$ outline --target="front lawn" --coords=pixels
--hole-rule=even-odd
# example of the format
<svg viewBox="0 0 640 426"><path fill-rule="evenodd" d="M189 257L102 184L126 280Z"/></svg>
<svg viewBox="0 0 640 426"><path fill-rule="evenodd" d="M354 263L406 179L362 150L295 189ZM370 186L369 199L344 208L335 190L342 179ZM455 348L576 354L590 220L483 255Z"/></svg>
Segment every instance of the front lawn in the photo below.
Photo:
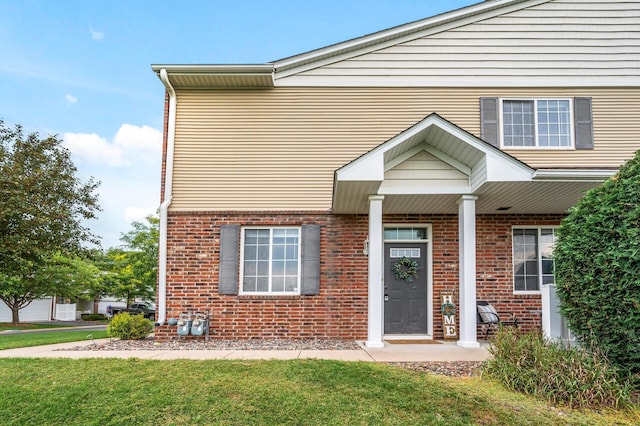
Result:
<svg viewBox="0 0 640 426"><path fill-rule="evenodd" d="M170 361L131 359L0 359L0 416L4 425L38 424L93 425L127 424L182 425L203 424L238 425L242 424L279 425L365 425L370 424L393 425L441 424L446 425L492 424L499 425L548 425L581 424L585 425L632 424L640 419L629 412L619 412L615 418L601 414L552 408L534 399L509 392L493 382L479 379L454 379L413 372L383 364L311 360L279 361L202 361L184 360Z"/></svg>
<svg viewBox="0 0 640 426"><path fill-rule="evenodd" d="M29 333L7 334L0 334L0 350L44 345L87 340L104 338L108 337L106 330L81 330L79 331L57 331Z"/></svg>

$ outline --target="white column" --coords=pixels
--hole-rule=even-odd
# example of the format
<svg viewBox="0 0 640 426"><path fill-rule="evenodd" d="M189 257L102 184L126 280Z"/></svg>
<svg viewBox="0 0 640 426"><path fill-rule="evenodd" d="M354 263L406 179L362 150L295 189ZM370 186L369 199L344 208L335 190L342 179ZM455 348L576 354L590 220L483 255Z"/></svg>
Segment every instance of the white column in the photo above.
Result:
<svg viewBox="0 0 640 426"><path fill-rule="evenodd" d="M465 195L458 201L459 209L459 287L460 299L459 303L460 321L460 326L459 339L457 343L459 346L468 348L479 347L476 330L476 230L475 223L476 219L475 208L476 195Z"/></svg>
<svg viewBox="0 0 640 426"><path fill-rule="evenodd" d="M383 332L383 261L383 235L382 212L382 203L385 196L377 195L369 195L369 202L368 267L368 338L366 344L369 347L376 348L385 347L382 340Z"/></svg>

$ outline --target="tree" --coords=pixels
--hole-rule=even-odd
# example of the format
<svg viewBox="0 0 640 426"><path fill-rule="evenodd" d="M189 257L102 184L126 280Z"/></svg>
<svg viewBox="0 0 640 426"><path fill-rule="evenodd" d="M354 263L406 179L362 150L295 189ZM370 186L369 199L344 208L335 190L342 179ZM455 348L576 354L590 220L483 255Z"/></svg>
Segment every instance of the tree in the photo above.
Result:
<svg viewBox="0 0 640 426"><path fill-rule="evenodd" d="M0 119L0 298L12 310L12 322L19 322L19 311L34 300L54 294L67 292L69 283L62 280L51 280L45 279L52 262L73 258L83 252L87 244L97 243L97 239L81 221L94 218L100 209L95 191L99 184L92 179L83 184L76 175L77 170L70 158L70 154L62 145L62 141L55 135L42 138L35 132L25 136L20 125L8 129Z"/></svg>
<svg viewBox="0 0 640 426"><path fill-rule="evenodd" d="M145 293L149 295L148 298L155 293L155 288L157 283L158 263L159 225L159 217L150 215L146 217L146 223L136 221L132 223L133 230L126 233L121 236L121 241L125 243L125 247L129 250L128 257L133 276L138 280Z"/></svg>
<svg viewBox="0 0 640 426"><path fill-rule="evenodd" d="M554 253L556 272L557 292L561 302L561 312L565 316L572 331L587 347L594 346L602 350L609 359L630 374L640 373L640 151L622 167L619 173L585 195L562 222Z"/></svg>
<svg viewBox="0 0 640 426"><path fill-rule="evenodd" d="M104 271L103 280L106 293L119 298L126 300L128 306L137 298L148 300L154 297L157 279L159 224L159 219L154 216L147 216L146 223L136 221L132 223L133 230L121 235L121 242L126 243L122 247L111 248L105 252L98 262L100 268Z"/></svg>

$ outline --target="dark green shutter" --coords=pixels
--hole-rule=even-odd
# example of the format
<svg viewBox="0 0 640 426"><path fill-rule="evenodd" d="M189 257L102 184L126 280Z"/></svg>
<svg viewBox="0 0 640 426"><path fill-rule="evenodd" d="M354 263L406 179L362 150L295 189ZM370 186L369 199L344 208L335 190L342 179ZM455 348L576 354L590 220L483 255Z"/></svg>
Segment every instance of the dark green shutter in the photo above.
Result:
<svg viewBox="0 0 640 426"><path fill-rule="evenodd" d="M481 132L481 138L485 141L496 147L499 147L499 129L498 125L499 121L498 119L499 115L499 102L497 97L491 98L485 97L480 99Z"/></svg>
<svg viewBox="0 0 640 426"><path fill-rule="evenodd" d="M585 149L590 150L594 149L593 127L592 112L592 98L588 97L575 97L574 102L575 139L575 149Z"/></svg>
<svg viewBox="0 0 640 426"><path fill-rule="evenodd" d="M302 225L301 234L301 256L302 260L301 287L301 295L315 295L319 294L320 288L320 225Z"/></svg>
<svg viewBox="0 0 640 426"><path fill-rule="evenodd" d="M240 229L239 225L222 225L220 232L220 254L219 277L219 294L238 295L239 256L239 247Z"/></svg>

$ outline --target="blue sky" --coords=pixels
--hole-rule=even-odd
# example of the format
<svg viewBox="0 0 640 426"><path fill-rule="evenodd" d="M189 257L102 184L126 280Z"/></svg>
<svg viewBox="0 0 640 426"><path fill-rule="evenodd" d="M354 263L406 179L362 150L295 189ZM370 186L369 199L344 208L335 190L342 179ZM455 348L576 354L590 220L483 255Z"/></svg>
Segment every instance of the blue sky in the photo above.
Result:
<svg viewBox="0 0 640 426"><path fill-rule="evenodd" d="M120 234L129 230L131 222L155 211L159 204L161 140L164 88L150 69L150 64L255 64L269 62L469 5L479 1L452 0L444 2L421 0L215 0L185 1L91 0L37 1L0 0L0 117L7 125L22 124L27 132L38 132L42 135L57 134L65 140L83 181L92 176L103 183L98 190L103 211L99 219L88 224L103 239L103 248L119 245Z"/></svg>

